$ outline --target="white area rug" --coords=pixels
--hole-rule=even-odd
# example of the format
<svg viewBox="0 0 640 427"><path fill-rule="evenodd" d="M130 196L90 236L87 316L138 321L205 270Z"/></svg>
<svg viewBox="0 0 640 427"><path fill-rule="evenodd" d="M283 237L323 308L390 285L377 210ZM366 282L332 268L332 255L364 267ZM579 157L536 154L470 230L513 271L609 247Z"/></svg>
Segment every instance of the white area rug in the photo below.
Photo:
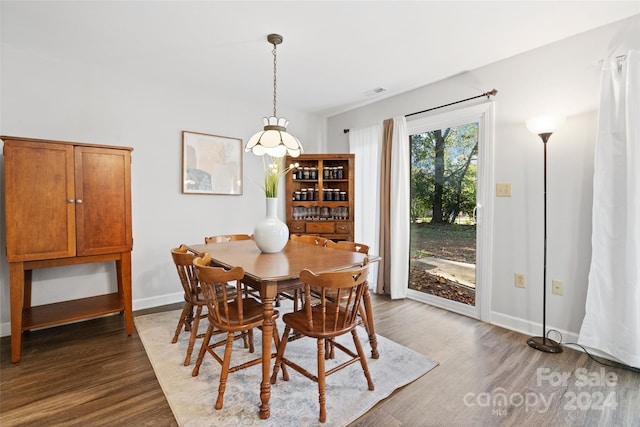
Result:
<svg viewBox="0 0 640 427"><path fill-rule="evenodd" d="M206 355L198 377L192 377L191 373L202 340L196 340L191 366L183 366L189 334L183 331L177 344L170 344L181 312L174 311L135 317L135 325L157 377L177 421L182 427L207 426L344 426L352 422L398 388L416 380L438 364L422 355L378 335L379 359L372 359L369 343L364 328L357 327L375 387L375 391L369 391L360 364L356 363L326 378L327 421L324 425L318 422L319 409L317 384L289 368L290 381L283 381L280 371L277 383L271 387L270 411L272 416L267 420L259 419L261 364L229 374L222 410L214 409L219 382L220 365L210 355ZM305 338L287 343L286 355L312 372L317 372L316 345L315 339ZM236 340L232 358L232 366L259 354L261 346L260 330L255 330L254 337L256 352L252 356L242 345L242 340ZM348 333L345 337L350 347L354 345ZM284 328L279 318L277 322L280 334ZM203 319L200 330L205 331L207 321ZM336 348L337 360L344 354Z"/></svg>

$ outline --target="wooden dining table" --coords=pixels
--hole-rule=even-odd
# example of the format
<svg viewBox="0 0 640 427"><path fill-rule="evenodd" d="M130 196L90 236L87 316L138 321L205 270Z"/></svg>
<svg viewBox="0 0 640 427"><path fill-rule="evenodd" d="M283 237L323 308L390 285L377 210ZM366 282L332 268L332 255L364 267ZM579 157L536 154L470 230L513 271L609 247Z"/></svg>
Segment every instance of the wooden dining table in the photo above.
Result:
<svg viewBox="0 0 640 427"><path fill-rule="evenodd" d="M260 387L261 406L258 413L262 420L270 417L269 401L270 397L271 348L274 323L274 300L279 292L286 291L299 284L299 272L305 268L317 273L336 271L356 267L362 264L365 257L369 258L370 262L380 261L380 257L350 251L334 249L290 240L282 251L277 253L262 253L253 240L244 240L221 243L187 245L189 249L196 254L209 253L212 259L212 264L229 268L240 265L245 271L243 282L254 289L259 290L264 310L264 321L262 331L262 379ZM376 340L368 288L364 297L368 324L369 338L374 359L378 357Z"/></svg>

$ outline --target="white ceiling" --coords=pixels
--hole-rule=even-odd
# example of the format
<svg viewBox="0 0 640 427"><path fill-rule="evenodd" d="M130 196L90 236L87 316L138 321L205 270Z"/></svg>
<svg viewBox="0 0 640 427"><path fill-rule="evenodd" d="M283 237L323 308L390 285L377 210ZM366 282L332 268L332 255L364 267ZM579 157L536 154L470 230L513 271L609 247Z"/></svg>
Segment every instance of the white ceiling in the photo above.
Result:
<svg viewBox="0 0 640 427"><path fill-rule="evenodd" d="M244 1L2 1L2 43L53 58L138 77L154 79L163 84L176 84L208 93L234 97L263 105L271 112L272 92L272 46L265 40L268 33L282 34L285 42L278 47L278 113L285 116L288 109L328 116L461 73L639 13L640 1ZM381 95L365 95L377 86L387 88Z"/></svg>

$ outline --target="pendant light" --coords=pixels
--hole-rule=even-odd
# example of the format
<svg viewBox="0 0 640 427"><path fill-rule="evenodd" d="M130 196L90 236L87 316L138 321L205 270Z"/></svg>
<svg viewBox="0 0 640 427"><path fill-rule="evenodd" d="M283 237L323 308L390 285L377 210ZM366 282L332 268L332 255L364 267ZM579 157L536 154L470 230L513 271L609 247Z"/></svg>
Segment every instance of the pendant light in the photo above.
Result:
<svg viewBox="0 0 640 427"><path fill-rule="evenodd" d="M286 128L289 122L285 117L277 117L276 108L276 86L277 45L282 43L283 37L278 34L269 34L267 37L268 42L273 45L273 116L263 118L264 129L250 138L246 146L245 151L252 151L253 154L261 156L266 154L275 157L283 157L287 154L292 157L298 157L303 151L299 140L291 134L287 133Z"/></svg>

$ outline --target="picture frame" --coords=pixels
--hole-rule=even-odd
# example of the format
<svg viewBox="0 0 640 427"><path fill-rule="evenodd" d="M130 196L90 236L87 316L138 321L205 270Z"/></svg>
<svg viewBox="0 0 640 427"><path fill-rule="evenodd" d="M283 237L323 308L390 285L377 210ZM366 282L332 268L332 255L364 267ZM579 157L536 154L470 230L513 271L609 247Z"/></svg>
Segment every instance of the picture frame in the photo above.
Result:
<svg viewBox="0 0 640 427"><path fill-rule="evenodd" d="M243 195L243 176L242 139L201 133L189 131L182 131L182 194L191 194L234 195Z"/></svg>

